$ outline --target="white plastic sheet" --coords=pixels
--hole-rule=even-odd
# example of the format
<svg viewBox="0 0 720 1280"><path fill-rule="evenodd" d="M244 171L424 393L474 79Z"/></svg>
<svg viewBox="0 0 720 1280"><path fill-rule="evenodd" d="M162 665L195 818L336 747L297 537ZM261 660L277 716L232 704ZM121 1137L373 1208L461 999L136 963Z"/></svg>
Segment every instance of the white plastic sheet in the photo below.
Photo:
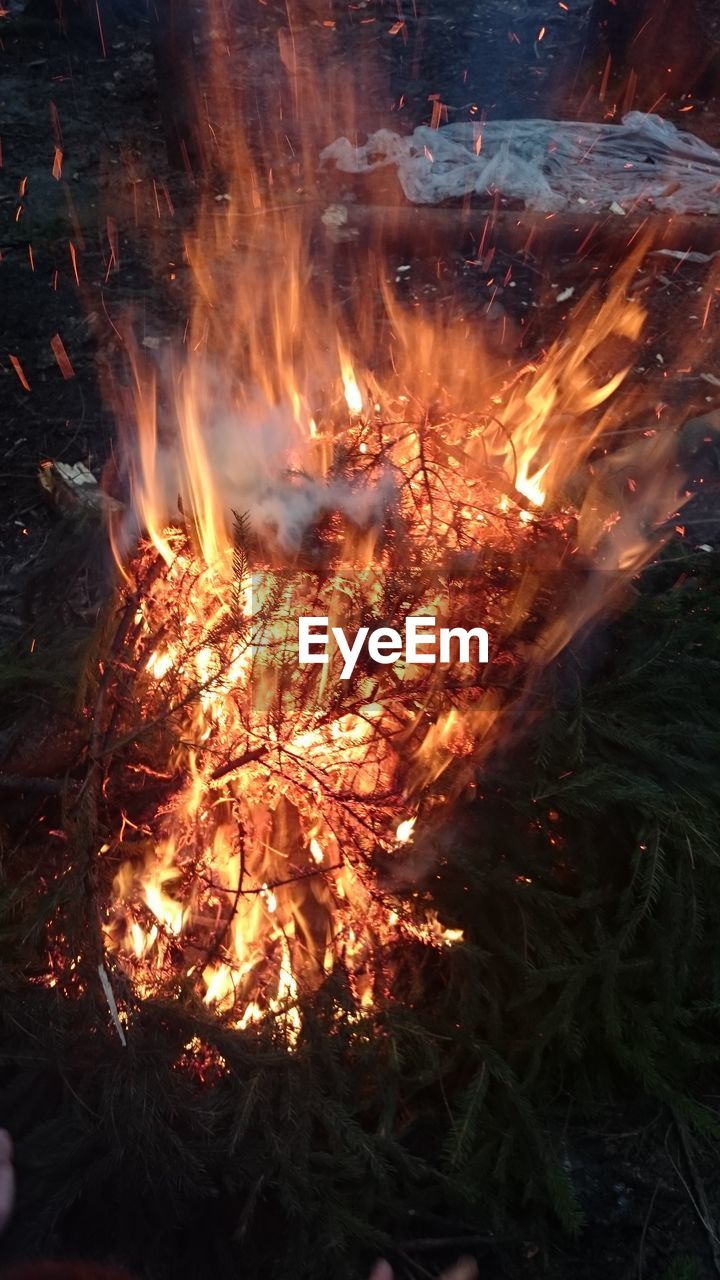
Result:
<svg viewBox="0 0 720 1280"><path fill-rule="evenodd" d="M538 119L449 124L436 129L422 126L406 137L385 129L372 134L364 145L355 147L347 138L339 138L321 153L322 162L334 161L339 170L351 173L368 172L382 166L396 165L402 189L410 202L428 204L472 193L502 196L523 201L526 208L541 211L605 212L611 208L616 214L658 210L673 213L720 213L720 151L656 115L631 112L619 123L584 123Z"/></svg>

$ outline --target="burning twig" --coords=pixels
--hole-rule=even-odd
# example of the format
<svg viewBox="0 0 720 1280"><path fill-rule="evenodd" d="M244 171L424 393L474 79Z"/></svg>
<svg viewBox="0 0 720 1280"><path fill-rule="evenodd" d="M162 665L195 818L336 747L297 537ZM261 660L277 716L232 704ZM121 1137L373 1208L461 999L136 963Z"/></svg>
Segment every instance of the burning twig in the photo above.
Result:
<svg viewBox="0 0 720 1280"><path fill-rule="evenodd" d="M262 759L268 754L269 747L266 743L256 748L250 749L226 764L215 769L210 776L210 782L218 782L249 764Z"/></svg>

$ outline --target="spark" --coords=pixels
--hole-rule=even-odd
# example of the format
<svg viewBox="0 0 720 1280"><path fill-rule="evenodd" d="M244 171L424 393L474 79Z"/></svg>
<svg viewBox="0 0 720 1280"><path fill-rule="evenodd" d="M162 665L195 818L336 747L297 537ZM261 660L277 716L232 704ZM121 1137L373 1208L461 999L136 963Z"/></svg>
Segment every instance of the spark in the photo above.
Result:
<svg viewBox="0 0 720 1280"><path fill-rule="evenodd" d="M68 356L60 335L56 333L50 340L50 345L63 377L66 380L72 379L75 375L74 369Z"/></svg>
<svg viewBox="0 0 720 1280"><path fill-rule="evenodd" d="M80 281L77 262L77 256L74 244L70 240L69 245L69 251L74 274L77 285L80 286Z"/></svg>
<svg viewBox="0 0 720 1280"><path fill-rule="evenodd" d="M99 4L99 0L96 0L95 5L98 29L102 54L102 58L107 58L107 52Z"/></svg>
<svg viewBox="0 0 720 1280"><path fill-rule="evenodd" d="M13 354L9 354L9 360L21 384L26 391L30 392L31 388L18 357Z"/></svg>

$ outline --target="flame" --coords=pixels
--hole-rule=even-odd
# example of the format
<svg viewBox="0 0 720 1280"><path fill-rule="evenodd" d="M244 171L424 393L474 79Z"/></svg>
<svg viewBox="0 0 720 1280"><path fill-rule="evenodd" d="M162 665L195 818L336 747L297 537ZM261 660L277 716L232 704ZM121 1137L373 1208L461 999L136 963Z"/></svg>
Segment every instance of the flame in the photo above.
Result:
<svg viewBox="0 0 720 1280"><path fill-rule="evenodd" d="M416 817L412 817L401 822L398 826L395 833L395 839L398 844L404 844L411 840L416 821Z"/></svg>
<svg viewBox="0 0 720 1280"><path fill-rule="evenodd" d="M363 411L363 398L352 367L347 358L341 351L340 356L340 368L346 404L351 414L360 415Z"/></svg>
<svg viewBox="0 0 720 1280"><path fill-rule="evenodd" d="M136 828L124 824L114 847L118 865L106 927L107 941L142 993L173 989L182 977L217 1014L242 1029L271 1017L291 1043L301 1034L301 1001L338 962L348 971L360 1007L371 1007L384 970L377 953L404 936L421 936L430 946L458 945L463 935L421 907L385 903L374 878L374 861L421 852L424 814L449 807L512 729L507 698L481 673L423 663L359 664L351 681L340 679L341 656L331 644L327 665L298 664L297 616L321 616L350 630L368 618L398 628L409 614L487 626L507 686L524 695L538 672L654 552L653 528L676 501L666 441L641 442L621 463L649 479L630 504L625 491L601 489L621 392L643 324L643 308L629 292L647 245L638 243L601 297L591 289L540 363L519 364L511 348L493 355L466 321L403 307L389 287L380 249L363 261L352 317L311 267L307 221L296 205L297 167L253 161L228 87L214 77L204 112L227 171L227 202L209 201L185 247L194 282L194 307L184 344L163 378L132 352L132 396L118 394L139 547L114 515L113 542L130 597L140 601L124 655L146 736L174 786ZM305 103L300 153L310 186L328 104ZM573 556L605 571L545 609L548 582L573 573ZM609 340L623 348L618 368L603 372Z"/></svg>

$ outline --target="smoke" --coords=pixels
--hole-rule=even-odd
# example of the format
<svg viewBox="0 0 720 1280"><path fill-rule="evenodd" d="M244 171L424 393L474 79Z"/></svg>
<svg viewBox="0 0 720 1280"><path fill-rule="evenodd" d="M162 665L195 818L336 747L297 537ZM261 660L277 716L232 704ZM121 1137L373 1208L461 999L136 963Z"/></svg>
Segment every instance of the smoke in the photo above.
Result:
<svg viewBox="0 0 720 1280"><path fill-rule="evenodd" d="M252 527L261 540L277 543L280 550L290 555L298 550L305 535L319 520L333 513L341 514L351 526L364 530L380 526L387 512L397 501L398 489L392 470L386 468L372 481L351 482L344 479L335 479L325 482L307 477L299 477L293 482L281 482L262 496L256 505L249 499L243 509L247 511Z"/></svg>
<svg viewBox="0 0 720 1280"><path fill-rule="evenodd" d="M376 469L372 476L317 475L319 452L307 431L299 426L289 404L272 406L259 396L232 410L220 402L207 371L200 382L195 378L179 400L177 415L162 424L153 448L143 447L142 437L134 437L126 463L130 481L130 507L126 543L132 542L145 522L142 514L152 510L156 524L165 525L192 518L202 525L210 519L229 537L233 512L244 513L260 546L289 558L297 553L308 533L323 519L336 513L356 529L365 530L381 526L389 511L397 505L399 488L392 468Z"/></svg>

